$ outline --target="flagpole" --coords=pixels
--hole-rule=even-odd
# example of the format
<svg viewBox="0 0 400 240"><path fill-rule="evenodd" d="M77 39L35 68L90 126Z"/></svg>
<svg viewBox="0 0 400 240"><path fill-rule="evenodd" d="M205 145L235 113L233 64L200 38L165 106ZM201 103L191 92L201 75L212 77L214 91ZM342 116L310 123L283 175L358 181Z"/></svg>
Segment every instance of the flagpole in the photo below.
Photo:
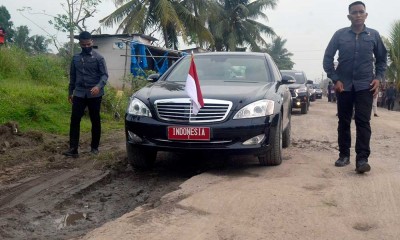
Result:
<svg viewBox="0 0 400 240"><path fill-rule="evenodd" d="M193 105L193 102L190 98L190 103L189 118L189 124L191 122L191 118ZM193 51L192 49L191 56L191 62L193 59Z"/></svg>

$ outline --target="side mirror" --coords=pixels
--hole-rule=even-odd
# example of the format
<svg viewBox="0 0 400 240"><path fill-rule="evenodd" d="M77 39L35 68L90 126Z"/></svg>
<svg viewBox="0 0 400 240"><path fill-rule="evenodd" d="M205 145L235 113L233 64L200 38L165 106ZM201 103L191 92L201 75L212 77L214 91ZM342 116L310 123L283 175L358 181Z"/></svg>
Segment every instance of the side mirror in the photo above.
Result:
<svg viewBox="0 0 400 240"><path fill-rule="evenodd" d="M312 80L311 80L307 80L307 84L311 84L312 86L313 82Z"/></svg>
<svg viewBox="0 0 400 240"><path fill-rule="evenodd" d="M146 80L151 82L155 82L160 78L160 74L158 73L153 73L155 74L150 74L147 78Z"/></svg>
<svg viewBox="0 0 400 240"><path fill-rule="evenodd" d="M283 75L282 78L282 84L291 84L296 82L296 79L295 81L294 77L287 75Z"/></svg>

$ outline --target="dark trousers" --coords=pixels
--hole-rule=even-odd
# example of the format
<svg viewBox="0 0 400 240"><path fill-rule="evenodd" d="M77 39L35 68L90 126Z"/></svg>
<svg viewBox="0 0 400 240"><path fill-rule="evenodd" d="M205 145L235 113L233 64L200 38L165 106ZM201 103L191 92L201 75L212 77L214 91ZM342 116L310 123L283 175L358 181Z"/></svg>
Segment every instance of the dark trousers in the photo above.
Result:
<svg viewBox="0 0 400 240"><path fill-rule="evenodd" d="M339 157L350 157L351 137L350 125L352 120L353 108L354 106L354 116L356 128L356 143L355 147L356 155L356 161L363 160L367 161L370 154L370 144L371 132L370 121L373 98L373 93L368 90L357 91L352 90L352 91L337 93L338 119L339 117L338 126L338 133Z"/></svg>
<svg viewBox="0 0 400 240"><path fill-rule="evenodd" d="M395 99L394 98L390 98L387 100L388 110L393 110L394 106Z"/></svg>
<svg viewBox="0 0 400 240"><path fill-rule="evenodd" d="M91 133L92 137L91 144L91 148L97 149L99 145L101 133L100 109L101 105L102 97L90 98L82 98L73 96L73 100L70 127L70 148L78 148L79 144L80 130L80 125L81 119L84 114L85 108L88 107L89 113L90 118L92 126Z"/></svg>

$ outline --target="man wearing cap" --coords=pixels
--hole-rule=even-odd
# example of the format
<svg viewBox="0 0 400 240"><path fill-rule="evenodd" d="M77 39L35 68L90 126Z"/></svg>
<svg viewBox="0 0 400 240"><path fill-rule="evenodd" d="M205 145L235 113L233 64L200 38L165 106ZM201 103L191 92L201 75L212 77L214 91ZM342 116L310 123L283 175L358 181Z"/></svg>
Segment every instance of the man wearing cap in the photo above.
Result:
<svg viewBox="0 0 400 240"><path fill-rule="evenodd" d="M108 78L108 73L104 57L92 49L93 45L92 35L86 31L84 31L79 34L79 43L82 49L81 53L74 55L71 63L70 72L70 79L68 100L72 105L72 109L70 127L70 149L62 154L66 156L75 158L79 156L78 152L80 131L80 122L86 107L88 108L90 118L92 126L91 132L92 136L91 143L91 148L90 152L93 154L98 154L98 149L100 140L101 132L100 110L102 98L104 94L104 86L106 85Z"/></svg>

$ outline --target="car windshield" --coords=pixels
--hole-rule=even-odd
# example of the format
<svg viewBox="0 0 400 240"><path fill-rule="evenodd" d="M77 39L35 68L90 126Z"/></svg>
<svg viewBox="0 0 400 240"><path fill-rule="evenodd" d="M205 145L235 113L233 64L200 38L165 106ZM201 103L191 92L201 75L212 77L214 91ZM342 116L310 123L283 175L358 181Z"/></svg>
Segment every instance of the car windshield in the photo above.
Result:
<svg viewBox="0 0 400 240"><path fill-rule="evenodd" d="M313 87L315 89L320 89L320 85L318 84L314 84Z"/></svg>
<svg viewBox="0 0 400 240"><path fill-rule="evenodd" d="M265 57L259 56L229 55L195 55L194 59L198 76L200 82L205 81L243 82L252 82L256 83L261 82L267 82L271 81L268 72ZM185 82L188 75L191 56L187 56L179 62L168 76L166 81L181 82Z"/></svg>
<svg viewBox="0 0 400 240"><path fill-rule="evenodd" d="M296 81L296 83L300 84L304 84L306 81L304 74L301 72L286 71L282 71L282 75L288 75L294 77Z"/></svg>

